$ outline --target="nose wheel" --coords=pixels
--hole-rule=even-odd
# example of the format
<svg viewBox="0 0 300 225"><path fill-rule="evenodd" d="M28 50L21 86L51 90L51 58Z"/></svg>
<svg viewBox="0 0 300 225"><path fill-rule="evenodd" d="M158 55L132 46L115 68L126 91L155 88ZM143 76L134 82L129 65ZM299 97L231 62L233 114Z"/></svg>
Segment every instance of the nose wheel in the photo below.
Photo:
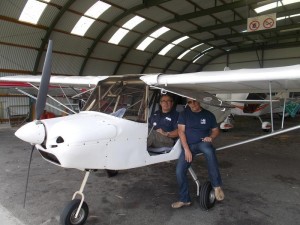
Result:
<svg viewBox="0 0 300 225"><path fill-rule="evenodd" d="M84 200L84 196L83 191L89 176L90 172L91 171L87 171L85 174L83 181L81 185L80 190L75 192L72 199L65 207L61 215L60 220L61 225L84 225L87 219L89 213L89 209L87 204ZM80 195L81 199L75 199L76 195Z"/></svg>
<svg viewBox="0 0 300 225"><path fill-rule="evenodd" d="M82 201L78 199L74 199L67 204L62 213L60 218L61 222L62 225L83 225L85 222L88 216L89 210L88 205L84 201L81 207L77 216L76 215L77 212L81 202Z"/></svg>

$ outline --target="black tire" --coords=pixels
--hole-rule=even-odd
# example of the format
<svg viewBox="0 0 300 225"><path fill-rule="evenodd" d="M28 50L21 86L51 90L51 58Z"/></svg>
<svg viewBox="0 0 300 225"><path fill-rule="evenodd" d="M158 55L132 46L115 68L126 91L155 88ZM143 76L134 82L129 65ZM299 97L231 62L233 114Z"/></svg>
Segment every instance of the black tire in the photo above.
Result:
<svg viewBox="0 0 300 225"><path fill-rule="evenodd" d="M213 207L216 201L213 188L210 182L208 181L201 186L200 191L199 199L200 207L205 210L207 210Z"/></svg>
<svg viewBox="0 0 300 225"><path fill-rule="evenodd" d="M74 199L67 204L62 213L60 219L61 225L81 225L85 224L87 218L89 213L88 205L84 201L83 203L77 218L75 218L75 214L76 214L78 208L81 201L80 199Z"/></svg>
<svg viewBox="0 0 300 225"><path fill-rule="evenodd" d="M109 178L112 177L116 176L118 174L118 170L109 170L107 169L106 171L107 175Z"/></svg>

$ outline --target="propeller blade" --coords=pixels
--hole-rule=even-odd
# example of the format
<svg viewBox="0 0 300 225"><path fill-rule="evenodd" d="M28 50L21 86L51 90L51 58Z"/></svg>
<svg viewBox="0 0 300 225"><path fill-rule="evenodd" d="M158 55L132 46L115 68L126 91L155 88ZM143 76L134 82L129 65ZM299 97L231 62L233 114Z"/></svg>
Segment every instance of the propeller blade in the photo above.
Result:
<svg viewBox="0 0 300 225"><path fill-rule="evenodd" d="M52 54L52 40L49 40L47 51L45 59L43 68L41 81L37 98L36 105L36 118L37 120L40 119L40 118L43 113L46 103L46 101L48 90L51 74Z"/></svg>
<svg viewBox="0 0 300 225"><path fill-rule="evenodd" d="M29 177L30 169L32 158L33 152L35 148L35 147L33 144L31 151L29 162L27 174L27 176L25 188L24 200L23 204L23 208L25 208L26 198L28 185Z"/></svg>

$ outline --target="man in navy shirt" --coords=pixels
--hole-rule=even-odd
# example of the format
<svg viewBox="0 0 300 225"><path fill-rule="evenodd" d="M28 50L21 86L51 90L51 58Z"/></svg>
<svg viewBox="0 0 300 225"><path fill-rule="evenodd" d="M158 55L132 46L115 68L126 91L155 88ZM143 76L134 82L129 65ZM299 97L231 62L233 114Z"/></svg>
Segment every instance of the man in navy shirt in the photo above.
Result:
<svg viewBox="0 0 300 225"><path fill-rule="evenodd" d="M176 172L177 180L179 187L179 194L180 198L179 201L172 204L172 208L180 208L184 206L189 206L191 203L191 199L189 193L188 186L187 171L192 162L193 158L196 154L203 153L207 162L209 177L215 192L215 196L218 201L222 201L224 198L224 194L221 187L222 183L217 160L215 149L212 144L212 141L219 135L219 131L215 116L209 111L202 108L199 102L198 102L189 98L187 102L189 107L179 115L178 124L178 132L183 149L177 163Z"/></svg>
<svg viewBox="0 0 300 225"><path fill-rule="evenodd" d="M177 122L179 114L173 107L173 98L168 95L162 95L160 99L160 110L155 111L153 115L149 119L149 127L150 131L149 136L147 140L147 146L156 148L163 147L171 147L174 145L174 141L178 136L177 126Z"/></svg>

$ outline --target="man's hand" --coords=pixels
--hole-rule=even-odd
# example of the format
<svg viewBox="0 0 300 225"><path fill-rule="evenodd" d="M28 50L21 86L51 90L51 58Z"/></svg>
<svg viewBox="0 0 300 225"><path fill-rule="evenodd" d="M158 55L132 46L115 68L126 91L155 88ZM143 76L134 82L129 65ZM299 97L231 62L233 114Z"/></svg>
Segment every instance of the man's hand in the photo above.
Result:
<svg viewBox="0 0 300 225"><path fill-rule="evenodd" d="M156 131L164 136L167 136L168 132L163 131L161 128L157 129Z"/></svg>
<svg viewBox="0 0 300 225"><path fill-rule="evenodd" d="M206 137L201 140L204 142L212 142L213 139L210 137Z"/></svg>
<svg viewBox="0 0 300 225"><path fill-rule="evenodd" d="M192 154L190 150L188 149L184 149L185 155L185 160L190 163L191 161L192 163Z"/></svg>

